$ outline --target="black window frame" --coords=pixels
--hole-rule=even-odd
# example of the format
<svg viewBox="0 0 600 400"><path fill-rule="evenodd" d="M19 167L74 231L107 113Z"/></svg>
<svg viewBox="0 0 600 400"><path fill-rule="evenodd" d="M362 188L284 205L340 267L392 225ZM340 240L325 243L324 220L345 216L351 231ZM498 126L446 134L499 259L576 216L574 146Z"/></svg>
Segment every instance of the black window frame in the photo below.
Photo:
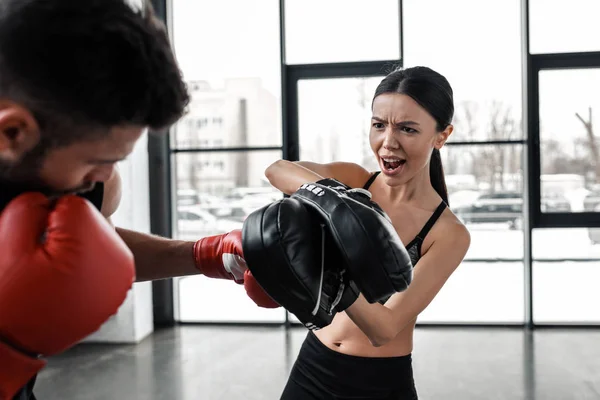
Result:
<svg viewBox="0 0 600 400"><path fill-rule="evenodd" d="M452 141L445 145L453 147L489 145L509 146L514 145L523 145L523 217L524 251L523 258L507 259L469 259L464 262L524 262L525 317L523 323L513 324L531 329L541 326L573 326L590 327L598 324L535 324L533 316L533 261L554 262L570 260L542 260L532 258L532 231L537 228L587 228L600 227L600 212L542 213L541 208L541 161L539 119L539 72L547 69L600 68L600 52L537 54L530 54L529 0L521 0L522 106L523 138L518 140ZM172 148L168 132L151 132L148 139L150 190L151 233L167 237L172 237L172 197L171 164L173 155L180 153L219 152L242 152L280 150L284 159L294 161L299 160L298 81L308 79L321 79L384 76L392 67L402 67L404 63L403 0L398 0L399 16L400 57L394 60L307 64L285 64L285 0L279 0L281 88L282 146L198 148ZM173 279L153 281L154 322L156 326L175 325ZM171 29L169 14L173 0L150 0L158 16ZM473 323L457 323L453 326L473 326ZM494 323L483 326L501 326L506 324ZM287 315L284 325L289 326L289 319ZM576 261L596 261L590 259Z"/></svg>

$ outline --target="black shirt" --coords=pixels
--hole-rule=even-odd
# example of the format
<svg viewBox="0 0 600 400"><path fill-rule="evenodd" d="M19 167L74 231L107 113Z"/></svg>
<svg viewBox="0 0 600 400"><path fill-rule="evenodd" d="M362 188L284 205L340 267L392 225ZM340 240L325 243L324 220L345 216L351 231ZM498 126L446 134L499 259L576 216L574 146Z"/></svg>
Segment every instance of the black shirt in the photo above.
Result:
<svg viewBox="0 0 600 400"><path fill-rule="evenodd" d="M15 198L21 194L22 194L28 191L21 187L0 182L0 212ZM104 192L104 183L97 183L92 191L80 194L79 196L87 199L99 210L101 210L102 203ZM12 400L36 400L33 390L37 376L34 376L16 395Z"/></svg>

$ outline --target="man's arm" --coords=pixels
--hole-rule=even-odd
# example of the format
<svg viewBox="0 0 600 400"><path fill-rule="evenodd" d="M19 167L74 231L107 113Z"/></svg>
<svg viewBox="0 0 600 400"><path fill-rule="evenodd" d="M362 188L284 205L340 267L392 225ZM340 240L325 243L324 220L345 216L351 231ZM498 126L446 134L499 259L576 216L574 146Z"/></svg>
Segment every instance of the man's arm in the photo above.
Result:
<svg viewBox="0 0 600 400"><path fill-rule="evenodd" d="M193 255L194 242L181 241L163 238L117 227L116 231L131 250L134 255L136 267L136 282L161 279L190 275L199 274L200 270L196 267Z"/></svg>
<svg viewBox="0 0 600 400"><path fill-rule="evenodd" d="M196 267L194 257L194 242L174 240L117 227L116 231L134 254L136 269L136 281L144 281L199 274L200 270ZM118 207L121 199L121 178L116 168L110 179L106 181L101 213L109 220Z"/></svg>
<svg viewBox="0 0 600 400"><path fill-rule="evenodd" d="M237 230L224 234L201 238L197 242L184 241L169 239L116 227L116 231L134 255L137 282L198 274L202 274L210 278L224 279L231 280L244 285L247 294L258 306L268 308L276 308L280 306L265 293L247 268L242 251L241 231ZM118 207L121 197L121 180L117 169L105 184L102 208L102 214L109 220Z"/></svg>

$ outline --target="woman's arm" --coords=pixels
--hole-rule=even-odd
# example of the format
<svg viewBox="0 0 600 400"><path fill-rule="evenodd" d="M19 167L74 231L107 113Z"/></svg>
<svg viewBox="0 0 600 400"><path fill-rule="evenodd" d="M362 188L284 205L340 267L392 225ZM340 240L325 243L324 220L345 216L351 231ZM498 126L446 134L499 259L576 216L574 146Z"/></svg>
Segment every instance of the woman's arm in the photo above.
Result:
<svg viewBox="0 0 600 400"><path fill-rule="evenodd" d="M334 178L347 185L353 187L362 186L368 179L371 174L358 164L343 162L337 162L325 164L304 161L294 162L283 160L279 160L269 166L265 171L265 175L271 184L276 188L282 192L289 195L297 191L302 184L309 182L314 182L324 178Z"/></svg>
<svg viewBox="0 0 600 400"><path fill-rule="evenodd" d="M470 245L470 236L466 228L460 224L456 224L450 229L444 230L444 236L434 243L428 251L419 261L414 271L413 280L407 289L403 292L395 294L383 305L377 303L371 304L361 295L355 303L346 310L347 314L364 333L375 347L381 346L392 340L429 305L451 275L462 261Z"/></svg>
<svg viewBox="0 0 600 400"><path fill-rule="evenodd" d="M301 185L308 182L314 182L324 178L325 177L318 173L306 168L299 164L285 160L279 160L269 166L265 171L265 175L271 184L273 186L285 194L290 195L298 190Z"/></svg>

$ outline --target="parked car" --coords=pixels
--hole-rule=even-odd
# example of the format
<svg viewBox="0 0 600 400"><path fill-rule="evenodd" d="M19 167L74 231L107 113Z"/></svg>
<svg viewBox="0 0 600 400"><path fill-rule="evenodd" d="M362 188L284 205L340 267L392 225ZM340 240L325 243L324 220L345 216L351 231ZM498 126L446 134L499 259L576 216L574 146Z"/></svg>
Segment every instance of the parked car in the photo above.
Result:
<svg viewBox="0 0 600 400"><path fill-rule="evenodd" d="M247 207L254 208L258 208L269 203L276 201L282 198L284 194L269 185L268 187L237 187L231 190L231 192L225 196L225 202L231 202L242 203Z"/></svg>
<svg viewBox="0 0 600 400"><path fill-rule="evenodd" d="M600 228L588 228L588 236L592 244L600 244Z"/></svg>
<svg viewBox="0 0 600 400"><path fill-rule="evenodd" d="M541 206L541 211L545 213L560 212L571 212L572 209L569 200L563 195L557 192L548 192L542 193Z"/></svg>
<svg viewBox="0 0 600 400"><path fill-rule="evenodd" d="M213 195L206 193L200 193L195 190L191 189L179 189L177 192L176 201L178 206L185 206L201 204L215 204L219 203L220 199Z"/></svg>
<svg viewBox="0 0 600 400"><path fill-rule="evenodd" d="M600 212L600 187L596 187L589 193L588 193L584 199L584 212ZM600 244L600 228L588 228L588 236L593 244Z"/></svg>
<svg viewBox="0 0 600 400"><path fill-rule="evenodd" d="M454 212L466 223L508 223L512 229L520 229L522 225L523 209L523 198L522 193L507 191L484 194L479 196L469 204L464 203L453 208ZM541 200L541 208L542 212L571 212L571 207L569 202L563 195L556 193L546 194Z"/></svg>
<svg viewBox="0 0 600 400"><path fill-rule="evenodd" d="M523 202L521 194L516 192L494 192L496 193L483 194L474 200L471 205L466 204L456 207L453 211L466 223L508 223L513 227L518 227L522 218L522 206Z"/></svg>
<svg viewBox="0 0 600 400"><path fill-rule="evenodd" d="M239 222L243 222L252 211L259 207L246 207L246 204L239 202L235 202L233 203L226 203L218 205L213 205L202 207L207 211L216 217L220 219L226 219Z"/></svg>
<svg viewBox="0 0 600 400"><path fill-rule="evenodd" d="M236 229L240 229L242 225L240 222L224 218L219 218L204 209L200 206L183 206L178 208L176 217L177 237L183 240L195 240L201 237L224 233Z"/></svg>
<svg viewBox="0 0 600 400"><path fill-rule="evenodd" d="M600 212L600 190L592 190L584 199L584 211L589 212ZM593 244L600 244L600 228L588 228L588 236Z"/></svg>
<svg viewBox="0 0 600 400"><path fill-rule="evenodd" d="M589 193L588 193L584 199L584 211L589 212L599 211L597 206L600 206L600 188L596 188L598 189L593 190Z"/></svg>

